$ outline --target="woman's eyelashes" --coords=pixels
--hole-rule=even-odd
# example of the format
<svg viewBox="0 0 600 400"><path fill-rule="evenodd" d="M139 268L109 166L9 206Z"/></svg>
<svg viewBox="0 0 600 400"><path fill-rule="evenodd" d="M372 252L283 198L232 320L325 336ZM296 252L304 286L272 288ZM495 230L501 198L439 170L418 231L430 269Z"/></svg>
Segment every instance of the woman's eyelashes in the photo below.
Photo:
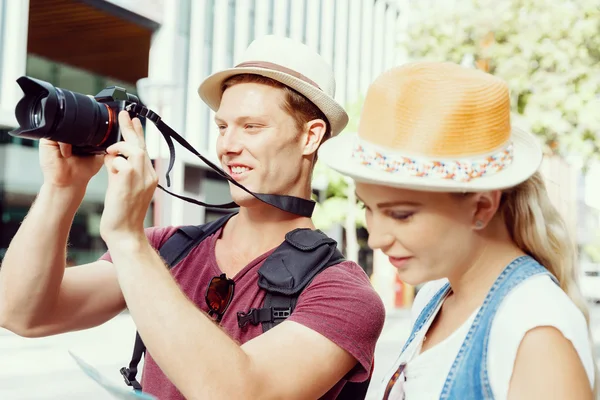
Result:
<svg viewBox="0 0 600 400"><path fill-rule="evenodd" d="M408 219L415 214L415 211L399 210L383 210L383 214L395 220L404 221ZM366 205L363 201L358 200L357 203L359 209L364 210L367 215L371 214L372 212L371 208Z"/></svg>
<svg viewBox="0 0 600 400"><path fill-rule="evenodd" d="M384 215L395 220L404 222L409 220L413 215L414 217L415 212L399 211L384 211L383 214ZM368 207L364 207L365 214L369 217L372 213L372 210Z"/></svg>
<svg viewBox="0 0 600 400"><path fill-rule="evenodd" d="M391 210L386 212L387 215L392 218L396 220L405 221L412 217L415 213L411 211L399 211Z"/></svg>

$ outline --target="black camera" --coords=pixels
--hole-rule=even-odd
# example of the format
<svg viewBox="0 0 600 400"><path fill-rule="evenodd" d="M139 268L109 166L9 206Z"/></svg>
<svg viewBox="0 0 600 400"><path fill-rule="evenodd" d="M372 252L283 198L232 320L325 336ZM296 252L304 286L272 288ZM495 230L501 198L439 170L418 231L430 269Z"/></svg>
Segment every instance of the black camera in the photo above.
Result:
<svg viewBox="0 0 600 400"><path fill-rule="evenodd" d="M187 141L164 122L159 115L146 108L135 95L130 94L123 88L115 86L105 88L93 97L55 87L50 83L22 75L17 81L25 96L19 101L15 109L15 114L20 127L8 133L13 136L37 140L43 138L72 145L73 154L80 155L103 154L108 147L122 139L118 123L118 114L123 110L127 111L131 118L138 117L144 125L146 119L152 122L163 136L169 148L170 160L165 174L168 186L170 186L169 174L175 163L175 153L174 140L196 156L225 179L262 201L284 211L307 217L311 216L315 203L311 200L285 195L255 193L246 188L219 167L203 156ZM230 209L239 207L233 202L222 204L209 204L184 196L173 193L158 185L160 189L178 198L200 206Z"/></svg>
<svg viewBox="0 0 600 400"><path fill-rule="evenodd" d="M121 140L121 136L117 118L120 111L134 103L140 104L139 98L129 93L123 88L116 86L107 87L93 97L55 87L47 82L22 75L17 81L24 93L24 97L18 102L15 111L16 118L20 127L8 133L13 136L37 140L44 138L59 142L67 143L73 145L73 154L83 155L90 154L103 154L107 147ZM138 115L129 111L132 118Z"/></svg>

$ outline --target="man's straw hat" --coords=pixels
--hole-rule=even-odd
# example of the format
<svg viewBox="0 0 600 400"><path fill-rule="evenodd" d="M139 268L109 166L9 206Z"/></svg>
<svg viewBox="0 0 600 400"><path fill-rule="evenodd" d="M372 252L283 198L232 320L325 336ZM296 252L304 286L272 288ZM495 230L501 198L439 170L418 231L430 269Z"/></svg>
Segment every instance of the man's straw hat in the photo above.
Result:
<svg viewBox="0 0 600 400"><path fill-rule="evenodd" d="M335 80L332 68L316 51L302 43L289 38L271 35L266 35L255 40L251 43L236 66L213 74L205 79L197 90L201 98L212 110L216 111L219 107L222 95L221 86L225 80L235 75L244 74L256 74L271 78L301 93L320 109L327 118L331 128L332 137L344 130L348 122L348 116L343 107L334 100L335 92Z"/></svg>
<svg viewBox="0 0 600 400"><path fill-rule="evenodd" d="M531 177L541 165L542 151L535 137L511 125L509 91L505 81L484 72L450 63L420 62L394 68L381 75L369 86L359 124L358 134L343 134L324 143L319 152L319 158L333 169L358 181L419 190L454 192L483 191L513 187Z"/></svg>

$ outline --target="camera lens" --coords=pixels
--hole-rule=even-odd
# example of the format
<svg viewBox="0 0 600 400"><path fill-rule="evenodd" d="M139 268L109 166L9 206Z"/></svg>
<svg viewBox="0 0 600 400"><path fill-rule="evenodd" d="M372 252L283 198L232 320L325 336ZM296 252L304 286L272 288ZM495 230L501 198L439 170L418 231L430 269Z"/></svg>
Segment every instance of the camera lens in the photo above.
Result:
<svg viewBox="0 0 600 400"><path fill-rule="evenodd" d="M17 136L37 140L41 138L45 138L59 142L71 144L75 147L81 148L83 153L88 152L101 152L105 148L119 139L119 131L113 107L117 108L121 106L109 96L103 98L103 102L99 102L93 97L55 87L50 83L27 77L21 77L17 81L23 90L24 96L15 107L15 115L20 126L16 130L9 132L12 136Z"/></svg>
<svg viewBox="0 0 600 400"><path fill-rule="evenodd" d="M63 143L67 143L73 145L73 154L102 154L107 147L121 140L117 116L118 112L125 109L128 104L139 102L138 98L134 95L127 93L125 89L117 86L111 86L104 89L95 96L89 96L56 87L47 82L22 75L17 82L25 94L15 107L15 115L20 127L8 133L13 136L37 140L44 138Z"/></svg>
<svg viewBox="0 0 600 400"><path fill-rule="evenodd" d="M34 105L31 110L31 114L30 118L31 126L34 128L39 128L41 125L43 118L43 98L39 97L36 101Z"/></svg>

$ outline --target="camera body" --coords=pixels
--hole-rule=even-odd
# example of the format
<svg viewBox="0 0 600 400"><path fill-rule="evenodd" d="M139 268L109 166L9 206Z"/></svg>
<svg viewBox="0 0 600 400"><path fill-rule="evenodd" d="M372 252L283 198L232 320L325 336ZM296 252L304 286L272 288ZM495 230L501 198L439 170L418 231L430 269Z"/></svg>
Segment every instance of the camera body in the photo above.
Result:
<svg viewBox="0 0 600 400"><path fill-rule="evenodd" d="M13 136L37 140L43 138L73 145L73 154L81 155L100 154L104 153L106 148L122 139L118 122L118 114L129 105L135 103L140 104L139 99L134 95L129 93L123 88L116 86L107 87L93 97L55 87L47 82L22 75L17 81L24 93L23 97L18 103L15 109L15 115L20 127L8 133ZM132 118L138 115L128 112Z"/></svg>

